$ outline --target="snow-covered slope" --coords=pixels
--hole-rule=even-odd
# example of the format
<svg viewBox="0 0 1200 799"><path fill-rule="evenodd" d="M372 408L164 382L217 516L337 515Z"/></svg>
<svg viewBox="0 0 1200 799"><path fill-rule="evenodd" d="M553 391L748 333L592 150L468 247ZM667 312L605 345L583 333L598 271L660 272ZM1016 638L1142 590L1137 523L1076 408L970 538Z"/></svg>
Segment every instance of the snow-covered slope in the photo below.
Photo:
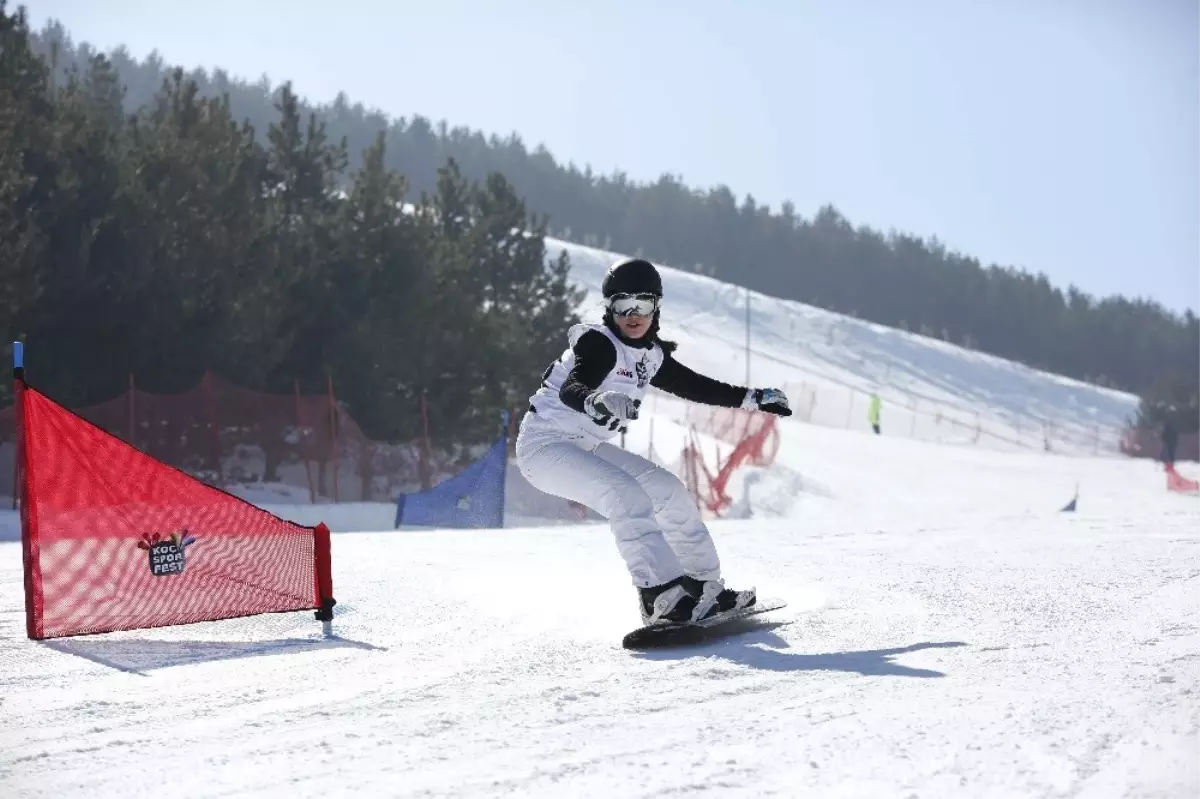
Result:
<svg viewBox="0 0 1200 799"><path fill-rule="evenodd" d="M877 392L883 403L883 425L887 434L948 442L967 441L989 447L1093 454L1115 452L1122 432L1138 406L1136 396L1037 370L928 337L864 321L799 303L750 292L750 381L756 385L786 386L798 413L821 425L866 430L869 394ZM681 342L680 359L694 367L735 383L746 382L747 291L713 278L661 265L664 282L663 334ZM548 238L548 254L569 253L574 282L590 291L581 308L592 321L599 318L599 288L605 271L620 255Z"/></svg>
<svg viewBox="0 0 1200 799"><path fill-rule="evenodd" d="M787 466L824 491L796 495L788 519L713 522L728 579L790 601L759 631L707 645L640 655L620 649L619 637L637 623L634 594L605 526L335 535L333 549L337 640L322 640L311 614L299 613L37 643L24 640L19 544L0 544L0 793L25 797L449 797L819 796L824 797L1194 797L1200 793L1200 518L1194 498L1168 495L1152 463L998 452L872 437L788 422L784 445ZM1078 514L1057 513L1075 479L1083 481Z"/></svg>
<svg viewBox="0 0 1200 799"><path fill-rule="evenodd" d="M793 418L779 422L780 448L771 468L742 470L737 479L738 518L711 522L728 581L789 602L756 631L709 644L647 654L621 650L620 636L638 623L635 595L605 524L392 533L392 505L294 505L284 494L258 493L250 498L297 521L332 525L337 638L323 639L310 612L34 643L25 639L20 544L0 544L0 796L41 797L495 797L809 796L816 797L1196 797L1200 789L1200 507L1195 497L1170 494L1157 464L1060 446L960 446L888 431L888 407L906 393L998 424L1011 418L1050 419L1060 428L1086 431L1091 419L1117 427L1133 398L792 304L755 297L751 376L755 384L878 387L885 399L885 435ZM727 380L744 380L740 297L705 278L667 270L667 332L681 341L684 361ZM679 403L657 396L626 442L633 450L676 454L684 437ZM577 276L596 287L611 256L572 247ZM1078 512L1059 512L1078 489Z"/></svg>

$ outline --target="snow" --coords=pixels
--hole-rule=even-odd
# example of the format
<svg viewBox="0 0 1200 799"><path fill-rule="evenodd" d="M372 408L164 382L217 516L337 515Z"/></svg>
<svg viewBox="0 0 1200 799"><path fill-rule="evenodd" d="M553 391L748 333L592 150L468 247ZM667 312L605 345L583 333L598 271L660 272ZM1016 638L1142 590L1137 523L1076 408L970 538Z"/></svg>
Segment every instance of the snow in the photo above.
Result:
<svg viewBox="0 0 1200 799"><path fill-rule="evenodd" d="M994 455L989 476L973 484L955 476L961 463L925 458L918 467L931 469L921 508L907 480L884 479L890 456L861 479L875 490L840 484L834 499L802 499L795 521L722 521L712 524L730 580L790 601L761 631L702 646L643 655L620 650L619 637L636 623L633 594L604 526L336 535L333 552L337 640L324 641L308 613L35 643L22 639L20 556L16 543L0 546L0 661L0 794L15 796L155 796L179 774L170 795L653 796L712 789L722 796L1195 796L1200 787L1196 753L1200 738L1200 538L1194 501L1166 494L1147 464L1092 463L1088 473L1101 485L1075 515L1056 513L1050 458Z"/></svg>
<svg viewBox="0 0 1200 799"><path fill-rule="evenodd" d="M1200 788L1200 502L1168 491L1156 463L1113 456L1084 435L1092 424L1116 431L1137 400L897 332L757 297L807 333L760 338L751 368L755 384L808 384L885 390L885 435L874 436L857 417L850 426L781 420L779 457L769 468L742 470L733 487L741 517L711 521L728 581L789 602L754 632L688 648L637 653L620 649L620 637L639 623L634 594L605 524L547 525L511 516L504 530L393 531L390 503L307 504L270 486L243 490L250 500L305 524L324 519L334 531L335 638L323 639L311 613L275 614L229 621L37 642L25 639L20 545L9 539L0 551L0 796L38 797L583 796L1196 797ZM737 303L713 305L709 279L675 272L668 275L669 310L690 320L674 327L684 361L728 379L744 379ZM888 431L889 400L908 394L993 424L1046 419L1065 432L1049 454L1038 440L1010 446L983 437L975 444ZM680 404L656 397L626 443L637 451L654 449L671 462L683 441ZM574 260L586 282L601 267ZM827 350L825 327L846 334ZM1078 490L1078 512L1059 512ZM703 338L710 324L729 345ZM13 538L15 517L0 517ZM888 362L891 377L872 378Z"/></svg>
<svg viewBox="0 0 1200 799"><path fill-rule="evenodd" d="M1040 371L937 339L887 327L800 303L750 292L749 375L754 386L786 387L794 408L817 424L868 431L867 406L872 391L883 400L883 427L890 434L944 442L973 441L977 424L982 431L978 443L996 449L1044 449L1046 437L1055 452L1078 454L1116 453L1120 436L1137 409L1137 396ZM747 372L746 290L714 279L668 266L660 266L664 284L663 335L680 342L679 359L699 370L743 385ZM606 269L619 255L549 238L547 245L551 257L566 249L572 263L572 278L589 292L580 309L591 319L599 319L600 286Z"/></svg>

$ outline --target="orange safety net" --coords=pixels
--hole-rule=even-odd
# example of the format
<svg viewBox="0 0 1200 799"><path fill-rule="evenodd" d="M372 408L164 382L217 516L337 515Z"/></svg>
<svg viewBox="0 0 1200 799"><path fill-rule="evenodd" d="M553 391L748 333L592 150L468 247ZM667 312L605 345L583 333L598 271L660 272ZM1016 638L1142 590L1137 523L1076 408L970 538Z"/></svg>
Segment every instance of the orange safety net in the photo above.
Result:
<svg viewBox="0 0 1200 799"><path fill-rule="evenodd" d="M711 513L718 516L732 505L733 500L728 493L728 484L734 473L744 466L766 467L773 464L779 448L779 438L776 416L767 413L738 409L688 405L689 439L682 453L682 478L695 500ZM731 446L731 451L724 456L716 452L712 469L707 463L697 434L712 438Z"/></svg>
<svg viewBox="0 0 1200 799"><path fill-rule="evenodd" d="M1167 490L1180 493L1200 493L1200 482L1185 477L1178 473L1173 464L1166 464L1165 469L1167 476Z"/></svg>
<svg viewBox="0 0 1200 799"><path fill-rule="evenodd" d="M1123 454L1133 457L1142 457L1156 459L1162 459L1164 455L1164 446L1161 433L1155 430L1139 429L1129 429L1120 442L1120 450ZM1175 461L1193 461L1200 460L1200 433L1179 434L1174 453Z"/></svg>

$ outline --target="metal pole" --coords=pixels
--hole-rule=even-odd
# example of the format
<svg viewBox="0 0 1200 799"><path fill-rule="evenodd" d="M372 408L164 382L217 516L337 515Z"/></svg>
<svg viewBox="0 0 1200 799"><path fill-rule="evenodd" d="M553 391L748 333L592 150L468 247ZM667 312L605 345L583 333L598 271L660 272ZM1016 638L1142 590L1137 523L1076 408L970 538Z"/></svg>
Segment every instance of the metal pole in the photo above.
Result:
<svg viewBox="0 0 1200 799"><path fill-rule="evenodd" d="M750 378L750 361L751 317L750 290L747 286L745 301L746 329L746 343L745 364L746 368L745 385L751 387Z"/></svg>

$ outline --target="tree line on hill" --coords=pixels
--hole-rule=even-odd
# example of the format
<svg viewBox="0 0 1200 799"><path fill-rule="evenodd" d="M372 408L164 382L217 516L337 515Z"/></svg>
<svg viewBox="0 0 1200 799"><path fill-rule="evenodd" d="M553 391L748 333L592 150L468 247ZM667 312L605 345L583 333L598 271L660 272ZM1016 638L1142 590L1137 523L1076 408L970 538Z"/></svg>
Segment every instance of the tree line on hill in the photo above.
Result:
<svg viewBox="0 0 1200 799"><path fill-rule="evenodd" d="M272 111L247 122L236 113L229 97L215 97L177 71L157 74L131 113L121 74L108 58L91 52L59 71L35 47L22 9L10 14L0 0L0 294L0 328L8 341L25 339L29 380L70 408L106 400L125 390L131 372L144 391L170 393L195 387L208 367L245 388L289 393L296 379L304 392L322 392L331 376L339 395L369 438L411 440L422 433L421 395L427 395L429 433L440 443L475 444L495 438L503 410L516 406L534 390L545 364L559 352L581 296L567 281L570 265L565 255L547 265L544 218L529 213L510 181L495 171L472 183L451 158L442 162L428 191L416 191L409 177L389 167L389 140L381 130L358 152L281 86Z"/></svg>
<svg viewBox="0 0 1200 799"><path fill-rule="evenodd" d="M984 266L978 259L948 250L936 239L854 225L832 206L821 207L812 218L803 218L789 202L776 211L748 196L740 200L727 185L701 191L668 174L650 183L636 183L620 172L605 176L558 161L544 146L527 147L518 135L500 137L420 117L392 118L341 96L327 106L298 106L316 115L331 140L345 140L348 162L357 169L376 144L382 149L383 169L402 169L410 191L437 193L445 165L452 159L467 180L486 181L498 173L532 212L543 214L553 235L698 271L738 285L928 335L1064 375L1143 394L1144 408L1195 406L1200 377L1200 320L1190 311L1177 315L1151 300L1118 296L1096 298L1071 285L1065 290L1051 285L1046 276L997 265ZM246 121L265 145L282 96L293 97L289 87L241 80L219 69L187 72L202 98L219 98L235 121ZM128 114L150 103L171 69L156 53L140 61L120 47L108 54L125 91L124 102ZM97 52L87 44L75 44L60 24L51 23L33 37L34 48L60 70L91 62ZM333 175L348 185L350 172Z"/></svg>

